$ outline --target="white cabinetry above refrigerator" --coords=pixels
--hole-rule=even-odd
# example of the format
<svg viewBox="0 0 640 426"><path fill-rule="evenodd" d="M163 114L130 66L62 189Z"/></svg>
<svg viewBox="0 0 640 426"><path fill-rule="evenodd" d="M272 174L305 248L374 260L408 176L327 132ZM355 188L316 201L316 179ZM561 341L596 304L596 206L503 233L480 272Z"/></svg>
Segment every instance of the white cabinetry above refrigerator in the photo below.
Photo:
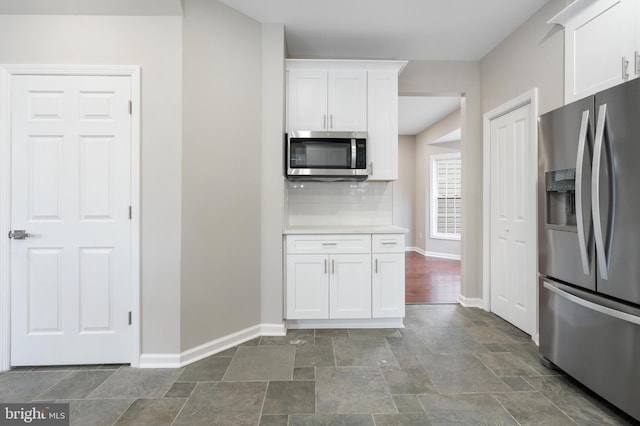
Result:
<svg viewBox="0 0 640 426"><path fill-rule="evenodd" d="M552 24L559 24L564 27L565 41L565 103L567 104L639 76L640 72L640 6L636 0L576 0L548 21Z"/></svg>

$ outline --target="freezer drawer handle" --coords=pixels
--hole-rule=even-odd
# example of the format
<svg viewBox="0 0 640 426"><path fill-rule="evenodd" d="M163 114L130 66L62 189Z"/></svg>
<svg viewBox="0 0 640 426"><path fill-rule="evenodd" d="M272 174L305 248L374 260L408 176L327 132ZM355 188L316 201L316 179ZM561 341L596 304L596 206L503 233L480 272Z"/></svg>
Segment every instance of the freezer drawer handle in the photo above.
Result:
<svg viewBox="0 0 640 426"><path fill-rule="evenodd" d="M640 325L640 317L600 305L594 303L581 298L564 291L549 283L543 281L543 286L548 290L563 298L580 305L588 309L628 322L635 324Z"/></svg>
<svg viewBox="0 0 640 426"><path fill-rule="evenodd" d="M607 104L602 104L599 108L597 121L592 172L592 212L594 224L594 231L598 263L601 278L607 280L608 278L608 266L606 250L604 242L602 220L600 212L600 172L604 139L604 131L606 123L606 116Z"/></svg>
<svg viewBox="0 0 640 426"><path fill-rule="evenodd" d="M578 239L583 271L584 275L590 275L590 262L585 232L583 209L582 192L583 178L582 174L587 136L587 132L589 125L589 110L584 110L582 116L582 120L579 135L578 148L576 164L576 184L575 188L576 210L576 215ZM591 223L587 228L591 229Z"/></svg>

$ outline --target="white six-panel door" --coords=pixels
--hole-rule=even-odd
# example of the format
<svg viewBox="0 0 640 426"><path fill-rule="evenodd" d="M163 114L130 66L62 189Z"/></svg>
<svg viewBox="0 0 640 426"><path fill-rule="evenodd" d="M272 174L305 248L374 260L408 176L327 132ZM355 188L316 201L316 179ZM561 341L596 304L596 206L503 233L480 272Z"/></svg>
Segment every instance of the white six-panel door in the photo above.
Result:
<svg viewBox="0 0 640 426"><path fill-rule="evenodd" d="M490 121L490 129L491 158L490 167L491 192L490 199L490 253L491 310L530 335L535 335L536 290L536 264L530 260L535 258L536 243L535 236L535 223L536 171L532 165L532 160L536 155L536 143L531 138L531 105L528 104Z"/></svg>
<svg viewBox="0 0 640 426"><path fill-rule="evenodd" d="M31 365L118 363L130 361L129 312L130 308L131 226L129 207L131 203L131 122L129 107L131 78L123 76L37 76L17 75L12 78L11 158L11 225L13 230L25 230L30 236L23 240L13 239L11 246L11 365Z"/></svg>

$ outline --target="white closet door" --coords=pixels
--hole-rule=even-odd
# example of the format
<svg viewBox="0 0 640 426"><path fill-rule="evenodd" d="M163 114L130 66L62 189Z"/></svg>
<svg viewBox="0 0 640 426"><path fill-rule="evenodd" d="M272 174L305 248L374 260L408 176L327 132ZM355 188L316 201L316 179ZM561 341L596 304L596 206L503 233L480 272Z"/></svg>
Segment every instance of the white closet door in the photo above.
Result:
<svg viewBox="0 0 640 426"><path fill-rule="evenodd" d="M129 212L131 189L131 117L129 111L131 81L130 77L82 76L14 76L11 83L12 95L12 151L11 222L13 230L24 230L30 235L25 239L13 239L11 245L11 365L30 365L118 363L130 362L130 328L128 319L130 307L131 227Z"/></svg>
<svg viewBox="0 0 640 426"><path fill-rule="evenodd" d="M535 334L536 302L536 262L531 260L536 257L536 220L534 207L536 192L536 171L533 167L531 159L536 157L536 142L531 140L530 103L491 121L491 194L490 198L491 214L491 261L490 270L491 292L491 310L509 322L531 335Z"/></svg>

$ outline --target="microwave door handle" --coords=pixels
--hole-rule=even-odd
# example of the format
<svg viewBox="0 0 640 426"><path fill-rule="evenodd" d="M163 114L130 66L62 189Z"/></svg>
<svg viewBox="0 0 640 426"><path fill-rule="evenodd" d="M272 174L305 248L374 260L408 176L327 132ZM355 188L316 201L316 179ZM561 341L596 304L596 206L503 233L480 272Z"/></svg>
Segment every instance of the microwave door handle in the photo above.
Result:
<svg viewBox="0 0 640 426"><path fill-rule="evenodd" d="M577 232L583 272L586 275L590 275L590 262L585 233L583 207L582 195L583 177L583 172L582 174L586 146L587 132L589 125L589 109L583 112L579 134L578 149L576 163L576 184L575 188L576 210Z"/></svg>
<svg viewBox="0 0 640 426"><path fill-rule="evenodd" d="M357 139L353 138L351 140L351 169L355 169L356 167L357 149L356 144L356 140Z"/></svg>
<svg viewBox="0 0 640 426"><path fill-rule="evenodd" d="M592 212L594 224L594 232L599 271L602 279L608 279L608 273L605 244L604 243L602 221L600 210L600 172L604 139L604 131L606 120L606 114L607 104L602 104L599 108L595 139L592 178Z"/></svg>

